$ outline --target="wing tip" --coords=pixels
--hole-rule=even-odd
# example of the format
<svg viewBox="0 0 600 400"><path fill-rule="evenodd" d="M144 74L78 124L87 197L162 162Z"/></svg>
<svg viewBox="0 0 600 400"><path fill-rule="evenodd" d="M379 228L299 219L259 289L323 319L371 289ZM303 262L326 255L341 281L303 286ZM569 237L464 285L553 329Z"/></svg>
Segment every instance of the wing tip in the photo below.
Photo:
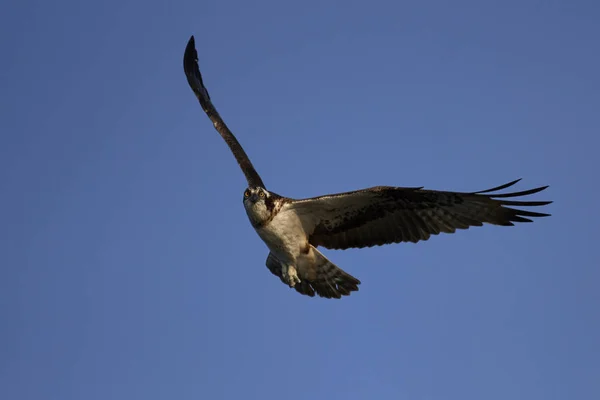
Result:
<svg viewBox="0 0 600 400"><path fill-rule="evenodd" d="M519 178L510 182L493 188L475 192L471 192L470 194L477 195L484 195L491 199L509 198L511 197L526 196L541 192L550 187L550 185L546 185L527 190L515 192L503 193L491 193L496 192L514 185L523 179ZM545 205L546 202L536 202L536 205Z"/></svg>
<svg viewBox="0 0 600 400"><path fill-rule="evenodd" d="M504 193L496 193L501 190L505 189L514 185L522 180L521 177L510 182L493 188L471 193L470 194L484 197L499 205L503 211L492 218L492 221L485 221L493 224L505 226L513 226L517 223L530 223L535 222L530 218L547 217L553 215L549 213L542 213L512 208L508 206L515 206L530 207L545 206L554 202L552 201L513 200L511 198L522 196L527 196L541 192L551 186L546 185L527 190Z"/></svg>
<svg viewBox="0 0 600 400"><path fill-rule="evenodd" d="M183 62L184 70L187 75L193 74L194 66L197 62L198 57L197 56L197 52L195 46L195 40L194 35L191 35L186 46L184 53Z"/></svg>
<svg viewBox="0 0 600 400"><path fill-rule="evenodd" d="M496 187L480 191L473 192L473 194L481 194L488 193L501 190L509 187L514 185L522 180L522 178L519 178L505 184L500 185Z"/></svg>
<svg viewBox="0 0 600 400"><path fill-rule="evenodd" d="M183 63L184 72L186 76L189 85L200 101L204 109L210 101L210 96L207 89L204 85L202 75L199 68L198 61L198 54L196 48L194 35L191 35L189 39L184 52Z"/></svg>

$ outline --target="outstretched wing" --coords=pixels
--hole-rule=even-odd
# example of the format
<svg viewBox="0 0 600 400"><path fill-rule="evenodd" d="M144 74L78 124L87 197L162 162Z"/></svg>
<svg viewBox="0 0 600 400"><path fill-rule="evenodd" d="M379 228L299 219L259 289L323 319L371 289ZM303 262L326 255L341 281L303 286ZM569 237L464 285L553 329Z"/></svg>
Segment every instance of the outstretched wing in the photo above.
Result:
<svg viewBox="0 0 600 400"><path fill-rule="evenodd" d="M186 47L183 61L184 71L188 82L191 88L198 99L202 108L213 123L215 128L226 142L241 168L247 180L249 187L260 187L265 188L264 183L252 164L249 158L236 138L226 125L213 105L208 92L203 83L202 76L199 69L197 52L195 48L195 41L194 36L191 36Z"/></svg>
<svg viewBox="0 0 600 400"><path fill-rule="evenodd" d="M518 180L484 191L468 193L428 190L420 188L379 187L300 200L294 200L284 206L283 211L294 211L300 218L312 245L335 249L360 248L393 243L422 241L441 232L454 233L456 229L466 229L472 226L481 226L485 223L507 226L512 226L516 222L533 222L528 217L542 217L551 215L542 213L511 208L508 206L542 206L552 203L548 201L523 201L509 200L514 197L530 195L544 190L547 186L519 192L499 194L492 193L516 184Z"/></svg>

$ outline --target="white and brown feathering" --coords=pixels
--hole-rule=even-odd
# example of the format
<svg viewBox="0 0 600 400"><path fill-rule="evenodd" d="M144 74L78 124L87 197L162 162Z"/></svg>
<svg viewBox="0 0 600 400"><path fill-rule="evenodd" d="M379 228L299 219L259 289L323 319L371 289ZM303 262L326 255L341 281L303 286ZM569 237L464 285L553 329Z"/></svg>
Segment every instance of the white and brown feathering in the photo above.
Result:
<svg viewBox="0 0 600 400"><path fill-rule="evenodd" d="M358 291L358 286L361 282L357 279L335 265L324 256L315 248L311 249L317 252L318 256L318 260L304 276L301 276L301 282L296 284L294 288L298 293L312 297L316 294L325 298L334 298L338 299L343 296L347 296L354 291ZM266 264L269 270L285 284L287 284L282 276L282 266L278 259L270 252L266 262Z"/></svg>
<svg viewBox="0 0 600 400"><path fill-rule="evenodd" d="M481 226L485 223L504 226L511 226L518 222L533 222L530 218L545 217L551 214L523 210L519 207L537 207L547 205L552 201L515 200L520 196L527 196L540 192L549 186L544 186L519 192L496 193L517 183L520 179L494 188L476 192L460 192L429 190L414 188L379 186L360 190L305 199L292 199L270 192L268 197L261 199L264 203L248 205L250 221L255 229L266 238L265 243L283 254L293 254L302 246L306 253L297 255L300 259L288 256L288 262L301 260L308 254L312 264L300 267L301 281L293 287L302 295L340 298L358 290L359 280L348 274L332 263L315 248L319 246L332 249L362 248L393 243L422 241L440 233L453 233L458 229L467 229L473 226ZM231 150L246 178L249 187L255 192L257 188L266 189L264 183L238 141L219 115L211 100L200 73L193 35L185 48L183 64L187 80L201 106ZM282 272L282 263L270 252L266 264L269 270L286 284Z"/></svg>

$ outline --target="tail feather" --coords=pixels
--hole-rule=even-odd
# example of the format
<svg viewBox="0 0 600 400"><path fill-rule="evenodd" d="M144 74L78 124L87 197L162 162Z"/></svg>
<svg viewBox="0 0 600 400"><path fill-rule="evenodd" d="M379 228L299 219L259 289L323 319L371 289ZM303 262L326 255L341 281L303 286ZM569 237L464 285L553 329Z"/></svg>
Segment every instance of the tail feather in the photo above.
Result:
<svg viewBox="0 0 600 400"><path fill-rule="evenodd" d="M328 298L339 298L350 295L351 292L359 290L358 286L361 282L332 263L321 253L315 248L311 246L315 256L316 262L314 266L314 270L309 273L300 273L301 282L295 285L294 288L298 293L312 297L316 294L321 297ZM271 253L270 253L266 261L267 268L284 283L287 284L282 276L282 266L278 259ZM314 279L309 278L314 276Z"/></svg>
<svg viewBox="0 0 600 400"><path fill-rule="evenodd" d="M339 298L350 295L352 291L359 291L358 285L362 282L338 267L330 261L319 251L315 247L311 247L316 256L317 262L315 266L316 270L316 278L309 282L319 296L327 298Z"/></svg>

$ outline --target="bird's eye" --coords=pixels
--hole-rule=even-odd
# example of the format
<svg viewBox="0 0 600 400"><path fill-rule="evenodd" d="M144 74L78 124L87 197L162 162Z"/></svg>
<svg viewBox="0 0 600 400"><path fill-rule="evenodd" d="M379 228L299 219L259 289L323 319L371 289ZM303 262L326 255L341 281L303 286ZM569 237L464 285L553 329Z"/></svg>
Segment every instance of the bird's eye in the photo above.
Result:
<svg viewBox="0 0 600 400"><path fill-rule="evenodd" d="M251 195L250 194L249 190L246 190L244 193L244 197L247 198Z"/></svg>
<svg viewBox="0 0 600 400"><path fill-rule="evenodd" d="M262 191L259 192L259 197L264 198L265 197L265 193Z"/></svg>

